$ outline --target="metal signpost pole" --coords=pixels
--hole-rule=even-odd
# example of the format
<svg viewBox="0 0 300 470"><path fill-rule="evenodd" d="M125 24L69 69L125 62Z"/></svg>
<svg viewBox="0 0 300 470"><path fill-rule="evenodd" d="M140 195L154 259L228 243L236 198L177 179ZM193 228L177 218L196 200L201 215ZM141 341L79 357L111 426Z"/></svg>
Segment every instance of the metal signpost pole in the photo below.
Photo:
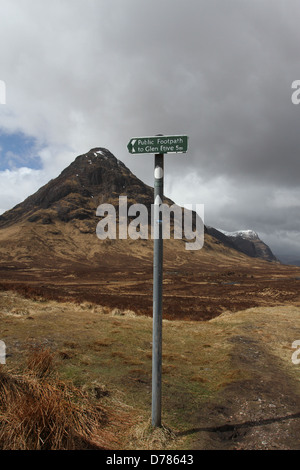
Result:
<svg viewBox="0 0 300 470"><path fill-rule="evenodd" d="M128 151L132 154L155 154L154 181L154 244L153 267L153 333L152 356L152 425L155 427L161 427L161 401L162 367L162 304L163 282L163 231L162 214L160 210L160 206L163 202L164 154L186 153L188 148L188 135L163 136L159 135L147 137L137 137L131 138L127 146Z"/></svg>
<svg viewBox="0 0 300 470"><path fill-rule="evenodd" d="M152 356L152 425L156 427L161 426L161 406L162 362L162 301L163 279L163 238L162 215L159 209L163 201L163 184L164 158L164 154L155 154L154 182L154 239L153 272L153 333Z"/></svg>

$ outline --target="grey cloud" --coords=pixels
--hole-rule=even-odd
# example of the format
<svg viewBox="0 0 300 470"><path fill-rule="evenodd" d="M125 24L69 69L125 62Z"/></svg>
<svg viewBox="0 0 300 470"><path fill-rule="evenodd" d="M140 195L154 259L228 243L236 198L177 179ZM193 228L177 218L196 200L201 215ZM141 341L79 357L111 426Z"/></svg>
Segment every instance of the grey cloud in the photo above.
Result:
<svg viewBox="0 0 300 470"><path fill-rule="evenodd" d="M2 79L6 80L10 102L6 111L0 110L0 127L11 131L19 129L38 138L44 149L40 155L51 178L77 155L95 146L106 146L148 184L153 183L152 156L133 157L127 154L126 144L132 136L187 133L190 138L189 152L184 156L166 156L166 170L172 197L178 202L186 196L206 206L206 216L212 225L229 230L252 228L269 236L276 226L280 227L282 244L291 245L289 234L298 230L299 205L288 205L289 196L298 188L300 135L300 108L291 103L291 82L300 78L298 59L300 4L295 0L284 2L277 0L253 1L221 0L154 0L150 2L142 0L55 0L46 3L35 0L4 0L1 7L0 40L8 46L0 51ZM284 210L271 204L279 188L283 188L282 198L287 202ZM194 175L199 183L191 186L185 175ZM183 176L182 183L178 183L178 175ZM298 246L293 235L293 247Z"/></svg>

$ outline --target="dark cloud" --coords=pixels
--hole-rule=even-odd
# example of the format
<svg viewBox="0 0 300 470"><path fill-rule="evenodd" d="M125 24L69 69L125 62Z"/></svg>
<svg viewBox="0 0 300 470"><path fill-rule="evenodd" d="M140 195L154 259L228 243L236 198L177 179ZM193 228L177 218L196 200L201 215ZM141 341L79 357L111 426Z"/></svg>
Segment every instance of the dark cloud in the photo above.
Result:
<svg viewBox="0 0 300 470"><path fill-rule="evenodd" d="M54 0L48 3L35 0L2 0L0 30L1 43L6 45L0 52L2 79L6 81L9 99L6 109L0 108L0 128L12 132L21 131L39 140L44 149L39 153L46 171L52 177L77 155L95 146L106 146L149 185L153 179L153 158L149 156L129 156L126 146L131 137L158 134L189 134L190 144L187 156L166 156L166 188L177 202L205 203L206 221L211 225L228 230L252 228L284 250L300 248L297 238L300 207L298 189L300 134L300 107L291 104L292 82L300 77L298 54L300 35L298 22L300 5L297 0L286 2L279 0L205 0L109 0Z"/></svg>

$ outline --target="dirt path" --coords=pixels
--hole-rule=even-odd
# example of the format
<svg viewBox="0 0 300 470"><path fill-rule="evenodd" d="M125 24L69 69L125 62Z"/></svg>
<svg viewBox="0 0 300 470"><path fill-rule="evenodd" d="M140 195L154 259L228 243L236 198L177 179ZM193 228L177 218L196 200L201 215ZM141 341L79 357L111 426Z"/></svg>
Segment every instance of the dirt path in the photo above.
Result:
<svg viewBox="0 0 300 470"><path fill-rule="evenodd" d="M235 343L232 356L233 366L245 370L250 379L234 383L224 389L219 403L208 405L206 409L199 411L197 418L198 425L184 434L194 435L193 444L193 449L246 450L300 450L300 400L299 385L282 369L274 356L270 355L262 346L245 331L245 335L234 336L229 340Z"/></svg>

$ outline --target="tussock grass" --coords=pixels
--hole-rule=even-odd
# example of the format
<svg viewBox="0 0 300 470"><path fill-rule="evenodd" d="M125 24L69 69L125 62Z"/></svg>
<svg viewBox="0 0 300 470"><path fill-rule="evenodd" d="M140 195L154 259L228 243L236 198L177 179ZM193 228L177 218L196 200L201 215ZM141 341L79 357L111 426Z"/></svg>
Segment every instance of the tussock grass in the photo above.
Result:
<svg viewBox="0 0 300 470"><path fill-rule="evenodd" d="M54 358L54 354L48 349L44 347L35 346L31 346L27 361L27 366L28 372L33 373L36 378L44 378L51 374L53 370Z"/></svg>
<svg viewBox="0 0 300 470"><path fill-rule="evenodd" d="M139 422L133 427L131 437L131 448L134 449L152 450L167 449L165 448L171 449L176 443L178 446L178 439L175 433L171 429L166 426L162 424L161 427L153 427L150 419L148 420Z"/></svg>
<svg viewBox="0 0 300 470"><path fill-rule="evenodd" d="M88 449L102 449L107 448L107 443L113 444L113 436L104 429L108 419L104 409L91 403L89 396L70 384L66 384L55 377L51 377L53 360L53 355L46 349L39 350L35 349L29 356L27 370L22 374L17 374L7 371L3 365L0 369L0 450L65 450Z"/></svg>

